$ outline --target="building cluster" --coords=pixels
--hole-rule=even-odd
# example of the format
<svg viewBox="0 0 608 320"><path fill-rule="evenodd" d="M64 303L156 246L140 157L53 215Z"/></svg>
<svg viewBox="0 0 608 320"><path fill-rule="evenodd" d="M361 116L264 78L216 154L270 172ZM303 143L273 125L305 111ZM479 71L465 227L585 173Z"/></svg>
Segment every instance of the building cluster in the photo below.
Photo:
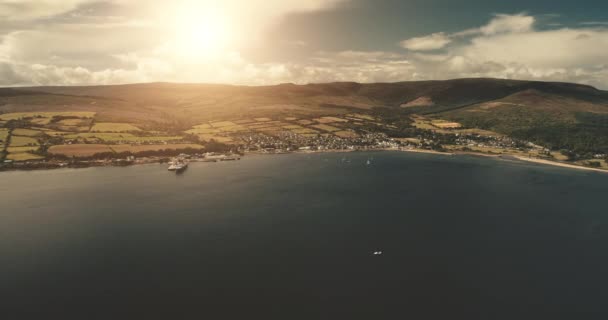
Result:
<svg viewBox="0 0 608 320"><path fill-rule="evenodd" d="M442 149L442 146L451 145L474 148L483 148L529 150L545 151L544 147L503 136L491 136L476 134L464 134L460 133L446 134L440 134L430 131L413 138L392 139L384 132L370 132L349 138L336 136L331 134L305 135L298 134L287 131L283 131L272 135L261 133L244 133L235 138L239 141L244 152L268 152L272 153L310 150L311 151L334 150L356 150L412 148L427 149Z"/></svg>
<svg viewBox="0 0 608 320"><path fill-rule="evenodd" d="M456 145L470 147L495 148L506 149L544 149L543 147L526 142L526 143L504 136L484 136L476 134L462 135L456 133L454 143Z"/></svg>
<svg viewBox="0 0 608 320"><path fill-rule="evenodd" d="M269 135L257 133L247 134L240 137L240 139L243 143L243 148L245 152L286 152L302 150L310 150L314 151L329 150L355 150L381 148L398 148L401 144L383 133L370 133L350 138L345 138L327 134L322 134L311 136L305 136L286 131L275 135Z"/></svg>

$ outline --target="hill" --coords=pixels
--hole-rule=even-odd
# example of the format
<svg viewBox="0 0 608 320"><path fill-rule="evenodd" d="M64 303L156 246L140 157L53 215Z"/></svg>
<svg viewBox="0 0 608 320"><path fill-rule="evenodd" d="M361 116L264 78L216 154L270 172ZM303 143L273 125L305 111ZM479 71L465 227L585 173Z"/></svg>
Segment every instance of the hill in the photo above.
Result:
<svg viewBox="0 0 608 320"><path fill-rule="evenodd" d="M301 85L287 84L260 87L199 84L181 84L161 83L107 86L63 87L44 87L26 88L30 91L77 96L102 97L126 101L144 105L153 105L189 108L203 108L218 105L233 107L248 105L255 107L276 104L302 104L309 106L360 108L364 109L381 106L397 107L422 98L433 102L429 108L416 110L425 113L439 112L459 108L470 105L501 99L517 93L532 90L587 102L603 104L608 103L608 92L599 90L589 86L576 84L493 79L455 79L457 80L362 84L356 83L334 83Z"/></svg>
<svg viewBox="0 0 608 320"><path fill-rule="evenodd" d="M127 121L139 123L157 122L182 123L184 128L203 121L233 119L248 116L305 116L336 115L357 112L375 113L380 110L394 118L407 117L412 114L419 114L461 122L467 127L490 130L558 148L582 149L596 151L608 151L608 92L585 85L566 83L489 79L456 79L456 80L363 84L350 82L302 85L286 84L259 87L226 85L157 83L103 86L42 87L0 89L0 112L33 111L92 111L97 113L100 121Z"/></svg>
<svg viewBox="0 0 608 320"><path fill-rule="evenodd" d="M566 149L578 152L604 153L608 152L608 106L602 98L601 93L585 96L578 92L571 93L545 91L530 89L514 93L504 98L472 105L461 108L440 113L442 117L462 123L468 127L480 128L499 132L519 139L536 142L552 149Z"/></svg>

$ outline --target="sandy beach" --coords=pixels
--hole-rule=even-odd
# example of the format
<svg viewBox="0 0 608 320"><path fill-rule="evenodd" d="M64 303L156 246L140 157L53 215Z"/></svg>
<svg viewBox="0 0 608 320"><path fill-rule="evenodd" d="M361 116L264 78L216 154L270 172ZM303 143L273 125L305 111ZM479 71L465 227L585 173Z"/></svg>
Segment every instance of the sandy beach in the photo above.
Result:
<svg viewBox="0 0 608 320"><path fill-rule="evenodd" d="M608 170L601 169L597 168L586 167L578 165L565 163L554 161L542 159L525 157L523 156L511 154L488 154L473 152L460 152L452 153L421 149L400 149L399 151L420 153L424 153L446 155L469 155L486 157L499 159L503 159L502 156L506 156L511 157L515 160L530 162L534 163L567 168L574 169L590 171L606 173L608 174Z"/></svg>
<svg viewBox="0 0 608 320"><path fill-rule="evenodd" d="M444 152L437 151L424 149L386 149L389 151L399 151L406 152L421 153L434 154L443 155L447 155L451 156L455 154L454 153Z"/></svg>
<svg viewBox="0 0 608 320"><path fill-rule="evenodd" d="M575 169L590 171L600 172L604 173L608 173L608 170L587 167L570 164L553 161L542 159L523 157L521 156L511 155L515 158L519 160L529 162L548 165L568 168Z"/></svg>

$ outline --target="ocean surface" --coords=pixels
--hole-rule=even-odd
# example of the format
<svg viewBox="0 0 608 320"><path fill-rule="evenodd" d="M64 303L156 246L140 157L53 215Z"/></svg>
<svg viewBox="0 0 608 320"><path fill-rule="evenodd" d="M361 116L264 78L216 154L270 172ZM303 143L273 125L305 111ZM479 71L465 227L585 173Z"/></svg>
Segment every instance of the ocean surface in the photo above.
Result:
<svg viewBox="0 0 608 320"><path fill-rule="evenodd" d="M238 162L194 163L181 176L167 171L164 165L151 165L0 173L0 315L4 319L434 319L608 319L608 174L467 156L451 156L389 152L248 156Z"/></svg>

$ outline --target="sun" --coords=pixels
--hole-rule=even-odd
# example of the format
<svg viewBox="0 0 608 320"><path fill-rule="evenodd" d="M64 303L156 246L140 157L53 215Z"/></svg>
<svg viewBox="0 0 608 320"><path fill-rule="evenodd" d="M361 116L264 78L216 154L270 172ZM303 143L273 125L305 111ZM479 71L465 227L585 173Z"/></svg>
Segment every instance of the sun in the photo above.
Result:
<svg viewBox="0 0 608 320"><path fill-rule="evenodd" d="M181 8L176 16L175 29L175 49L181 56L192 57L204 57L218 54L227 49L232 37L231 32L230 24L225 14L219 10L211 8L200 7L196 5L191 5Z"/></svg>

